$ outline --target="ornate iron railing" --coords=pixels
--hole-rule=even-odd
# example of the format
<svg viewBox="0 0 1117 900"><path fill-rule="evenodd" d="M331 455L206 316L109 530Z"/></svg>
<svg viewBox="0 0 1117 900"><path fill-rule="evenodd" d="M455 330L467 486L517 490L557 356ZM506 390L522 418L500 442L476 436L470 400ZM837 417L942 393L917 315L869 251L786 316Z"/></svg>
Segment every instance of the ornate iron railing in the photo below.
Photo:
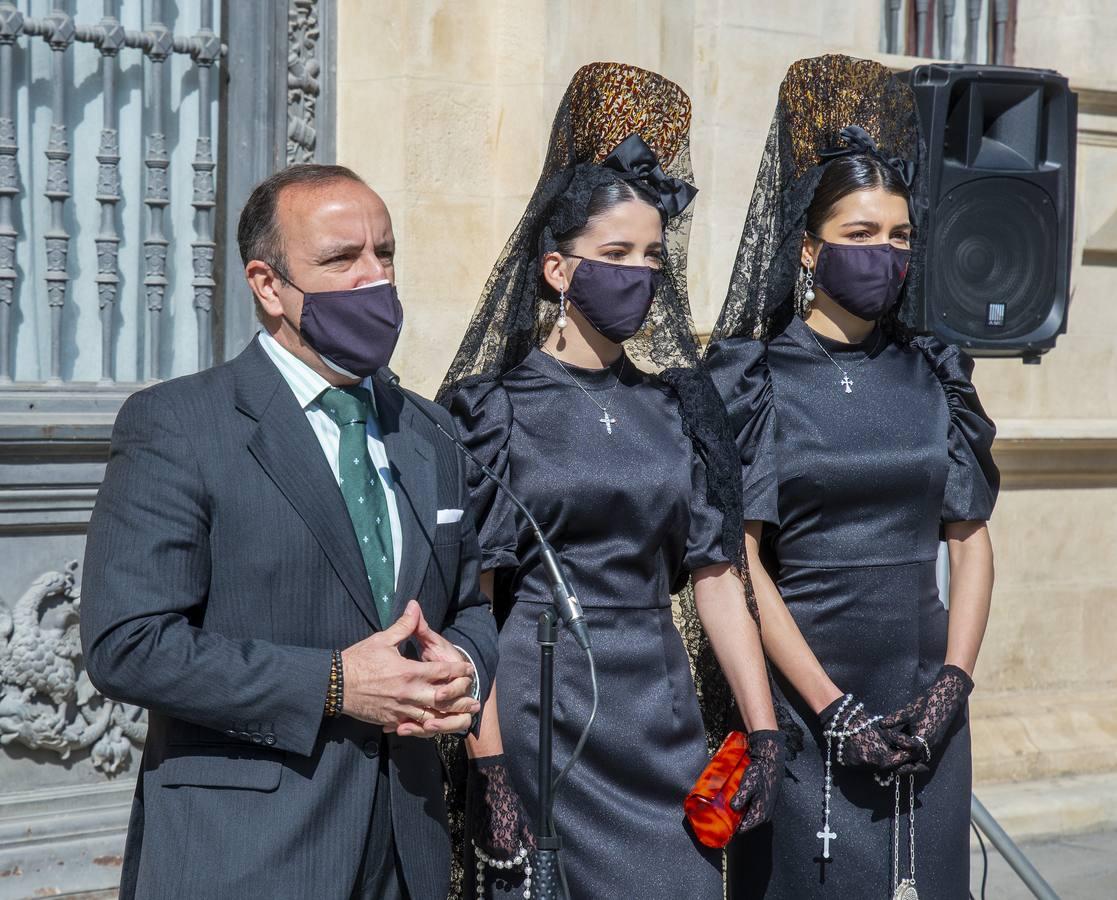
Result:
<svg viewBox="0 0 1117 900"><path fill-rule="evenodd" d="M118 225L122 195L121 163L136 165L141 161L122 158L118 113L121 98L117 88L121 54L136 50L147 60L141 89L147 112L143 202L147 210L142 245L145 321L142 327L146 357L141 376L127 381L154 380L166 374L162 331L167 324L168 250L167 217L172 198L168 149L168 90L165 66L174 55L190 59L197 79L197 123L193 163L192 303L197 321L196 359L189 368L204 368L213 362L212 314L215 296L215 239L216 165L214 151L214 69L224 49L214 30L214 0L202 0L190 5L198 17L197 31L189 37L173 33L163 22L163 0L149 0L150 18L139 31L123 27L119 18L122 0L104 0L102 18L95 24L80 23L58 2L42 17L27 15L11 2L0 2L0 384L18 381L14 364L15 324L22 297L34 297L34 285L21 282L17 264L17 244L24 239L40 244L46 260L44 277L49 315L49 365L39 367L44 377L23 380L63 383L63 324L72 282L70 267L72 242L88 238L96 249L96 284L99 318L100 385L111 385L116 379L116 340L121 304L120 245L132 235L122 235ZM15 104L17 85L14 57L34 38L41 38L51 49L50 131L44 152L47 162L44 195L50 207L49 225L39 233L19 233L16 214L19 198L29 187L22 181L18 159L20 150ZM97 169L95 188L100 214L96 230L76 220L72 210L72 151L67 103L77 89L68 77L68 58L82 44L99 52L102 126L95 154Z"/></svg>

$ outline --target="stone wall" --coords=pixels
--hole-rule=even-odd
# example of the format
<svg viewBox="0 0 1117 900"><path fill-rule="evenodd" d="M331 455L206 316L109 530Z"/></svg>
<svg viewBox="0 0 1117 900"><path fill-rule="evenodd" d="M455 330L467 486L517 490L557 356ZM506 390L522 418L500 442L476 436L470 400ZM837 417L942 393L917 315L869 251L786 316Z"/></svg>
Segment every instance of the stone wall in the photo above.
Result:
<svg viewBox="0 0 1117 900"><path fill-rule="evenodd" d="M399 243L399 281L408 319L395 368L428 396L436 389L502 243L515 225L538 176L553 111L570 76L584 62L612 58L658 70L687 88L694 102L692 153L699 193L691 239L690 291L697 325L709 330L723 297L780 79L794 58L843 51L903 68L916 61L880 55L879 1L784 0L617 2L518 0L340 0L338 157L368 177L392 209ZM1117 640L1103 617L1117 590L1117 516L1117 308L1111 305L1113 249L1117 244L1117 120L1117 75L1107 49L1117 40L1117 8L1105 2L1019 0L1016 64L1060 69L1080 92L1081 107L1073 311L1069 332L1039 367L1008 360L980 360L975 378L988 408L1002 428L996 451L1005 473L1005 490L991 526L997 552L998 578L990 630L977 674L975 758L978 783L1117 769Z"/></svg>

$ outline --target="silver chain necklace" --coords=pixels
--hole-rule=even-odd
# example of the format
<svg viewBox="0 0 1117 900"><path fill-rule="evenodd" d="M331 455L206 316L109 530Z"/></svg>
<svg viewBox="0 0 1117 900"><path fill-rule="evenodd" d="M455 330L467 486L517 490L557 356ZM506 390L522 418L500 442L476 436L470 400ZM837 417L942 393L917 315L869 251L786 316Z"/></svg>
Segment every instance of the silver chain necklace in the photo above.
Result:
<svg viewBox="0 0 1117 900"><path fill-rule="evenodd" d="M893 900L919 900L915 884L915 817L914 776L910 775L908 780L909 800L908 816L909 820L909 877L901 880L899 876L900 836L900 808L901 786L899 776L895 777L893 869L893 881L894 887Z"/></svg>
<svg viewBox="0 0 1117 900"><path fill-rule="evenodd" d="M807 326L808 330L815 342L833 365L842 373L843 377L839 383L847 394L852 393L853 381L850 377L849 373L868 361L879 348L883 332L878 332L877 340L872 350L863 358L848 369L838 364L818 338L813 329Z"/></svg>
<svg viewBox="0 0 1117 900"><path fill-rule="evenodd" d="M604 425L609 436L613 433L613 427L618 420L610 415L609 408L611 406L628 358L622 354L621 361L621 366L617 373L615 385L610 389L608 399L604 405L600 404L559 360L544 348L543 353L555 361L558 367L574 385L578 387L582 392L602 413L602 417L598 421Z"/></svg>

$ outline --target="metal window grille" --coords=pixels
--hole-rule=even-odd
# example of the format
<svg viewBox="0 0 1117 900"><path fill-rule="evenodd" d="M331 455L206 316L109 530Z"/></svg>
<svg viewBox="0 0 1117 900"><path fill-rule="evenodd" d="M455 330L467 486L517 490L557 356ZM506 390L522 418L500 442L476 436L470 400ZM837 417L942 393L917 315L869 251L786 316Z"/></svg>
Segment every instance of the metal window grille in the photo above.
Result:
<svg viewBox="0 0 1117 900"><path fill-rule="evenodd" d="M164 0L79 0L0 4L0 383L143 382L209 366L213 359L212 315L215 297L217 67L224 49L213 27L219 0L184 3L171 26L164 21ZM190 176L173 177L183 167Z"/></svg>
<svg viewBox="0 0 1117 900"><path fill-rule="evenodd" d="M882 0L881 48L884 52L965 62L1012 65L1018 0Z"/></svg>

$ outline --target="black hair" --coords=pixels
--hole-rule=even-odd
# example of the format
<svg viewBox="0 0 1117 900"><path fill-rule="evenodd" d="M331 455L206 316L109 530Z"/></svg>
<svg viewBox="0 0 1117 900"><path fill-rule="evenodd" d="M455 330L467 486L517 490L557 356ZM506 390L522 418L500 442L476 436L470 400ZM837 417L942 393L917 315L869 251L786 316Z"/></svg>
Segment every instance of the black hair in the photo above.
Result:
<svg viewBox="0 0 1117 900"><path fill-rule="evenodd" d="M806 212L806 231L817 238L839 202L851 193L879 188L890 194L905 198L911 210L911 192L898 170L874 156L855 154L834 159L826 165ZM907 345L915 334L899 317L900 302L882 315L880 324L884 334L898 344Z"/></svg>
<svg viewBox="0 0 1117 900"><path fill-rule="evenodd" d="M585 211L585 223L556 236L556 247L559 253L566 255L573 253L574 244L591 226L595 219L621 204L635 200L639 200L655 208L655 204L649 195L635 187L629 182L617 178L594 187Z"/></svg>
<svg viewBox="0 0 1117 900"><path fill-rule="evenodd" d="M581 223L554 236L550 248L564 255L573 255L575 242L592 227L595 219L623 203L638 200L658 209L651 196L629 182L617 177L612 177L592 188L585 206L584 217L577 214L576 219ZM557 300L558 294L546 280L540 264L538 275L541 297L549 301ZM577 199L563 199L577 207ZM563 213L570 215L569 206Z"/></svg>
<svg viewBox="0 0 1117 900"><path fill-rule="evenodd" d="M911 194L899 171L874 157L866 155L851 155L834 159L825 168L806 213L806 230L814 235L818 235L826 221L832 216L834 208L845 197L854 192L880 188L891 194L903 197L910 205Z"/></svg>
<svg viewBox="0 0 1117 900"><path fill-rule="evenodd" d="M276 212L279 197L283 189L294 186L319 186L339 180L348 180L364 185L364 180L352 170L344 166L307 163L293 165L272 174L256 185L241 212L238 222L237 237L240 255L245 266L252 260L261 260L274 268L283 280L287 280L287 265L284 241Z"/></svg>

